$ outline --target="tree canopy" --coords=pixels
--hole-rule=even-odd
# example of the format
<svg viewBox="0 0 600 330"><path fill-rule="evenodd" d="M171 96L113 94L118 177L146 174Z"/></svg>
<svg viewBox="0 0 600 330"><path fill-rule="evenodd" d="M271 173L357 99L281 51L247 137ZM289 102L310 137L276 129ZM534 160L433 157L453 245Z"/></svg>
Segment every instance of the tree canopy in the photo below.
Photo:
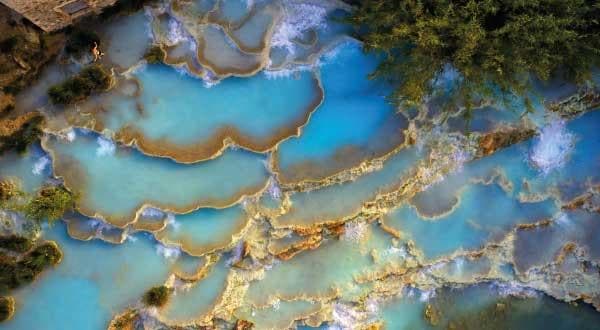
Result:
<svg viewBox="0 0 600 330"><path fill-rule="evenodd" d="M579 83L589 79L591 69L600 63L600 2L596 0L363 0L348 19L356 28L357 35L364 43L365 50L384 53L384 59L372 76L389 78L396 88L392 97L405 105L415 105L439 91L439 81L448 71L457 73L452 90L453 99L468 107L476 98L494 95L518 95L525 96L530 87L532 76L545 81L556 76Z"/></svg>

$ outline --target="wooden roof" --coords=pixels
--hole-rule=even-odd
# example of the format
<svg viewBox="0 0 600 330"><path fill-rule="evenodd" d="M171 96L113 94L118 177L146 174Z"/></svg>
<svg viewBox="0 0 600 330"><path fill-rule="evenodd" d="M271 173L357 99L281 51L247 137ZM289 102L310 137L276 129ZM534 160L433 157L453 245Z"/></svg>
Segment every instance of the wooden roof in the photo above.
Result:
<svg viewBox="0 0 600 330"><path fill-rule="evenodd" d="M46 32L56 31L72 24L74 20L83 16L93 13L98 13L104 8L114 5L119 0L0 0L1 3L18 13Z"/></svg>

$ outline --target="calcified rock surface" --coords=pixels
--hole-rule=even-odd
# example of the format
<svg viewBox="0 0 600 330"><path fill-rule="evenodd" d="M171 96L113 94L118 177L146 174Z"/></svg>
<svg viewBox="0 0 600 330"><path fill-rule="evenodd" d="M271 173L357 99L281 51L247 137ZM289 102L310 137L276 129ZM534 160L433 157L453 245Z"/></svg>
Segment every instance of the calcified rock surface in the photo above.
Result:
<svg viewBox="0 0 600 330"><path fill-rule="evenodd" d="M365 76L379 62L376 55L364 54L339 19L350 8L337 1L286 0L163 0L148 6L143 11L111 21L99 29L108 46L102 64L112 66L116 84L111 90L64 110L47 105L42 94L46 86L78 66L59 62L17 100L17 106L46 114L47 121L41 146L34 146L25 155L7 154L0 158L0 180L9 180L31 193L44 184L61 182L79 196L76 209L54 227L42 229L42 237L57 241L64 253L64 261L34 286L14 294L21 305L6 326L11 329L258 329L321 328L340 329L467 328L487 323L491 327L538 328L549 319L558 328L594 328L600 321L600 212L599 173L600 115L596 88L569 89L567 96L538 99L536 112L524 115L488 100L474 110L470 127L465 127L461 112L447 118L433 101L414 109L397 109L384 99L390 87ZM160 308L143 305L143 292L158 284L169 288L169 301ZM22 229L23 219L16 213L0 212L4 233ZM165 63L149 65L141 57L152 44L166 51ZM64 298L63 304L39 305L59 296Z"/></svg>

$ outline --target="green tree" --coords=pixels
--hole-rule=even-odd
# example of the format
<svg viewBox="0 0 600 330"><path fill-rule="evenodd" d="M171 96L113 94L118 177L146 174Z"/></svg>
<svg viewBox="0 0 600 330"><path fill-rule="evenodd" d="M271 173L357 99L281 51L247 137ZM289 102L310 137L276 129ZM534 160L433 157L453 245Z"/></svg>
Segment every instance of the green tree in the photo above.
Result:
<svg viewBox="0 0 600 330"><path fill-rule="evenodd" d="M29 218L39 222L45 220L52 224L54 222L58 220L68 211L72 210L75 202L75 198L71 192L62 187L56 186L47 186L40 189L35 197L34 197L22 207L23 213Z"/></svg>
<svg viewBox="0 0 600 330"><path fill-rule="evenodd" d="M414 105L422 102L427 96L434 96L441 91L439 81L444 72L450 68L455 69L458 75L449 94L453 104L462 104L469 108L478 97L519 95L526 96L534 76L544 81L557 75L574 82L579 83L590 78L590 69L600 63L600 2L596 0L363 0L348 19L356 28L357 37L363 41L365 50L384 53L384 60L371 76L388 78L396 87L392 98L406 105Z"/></svg>

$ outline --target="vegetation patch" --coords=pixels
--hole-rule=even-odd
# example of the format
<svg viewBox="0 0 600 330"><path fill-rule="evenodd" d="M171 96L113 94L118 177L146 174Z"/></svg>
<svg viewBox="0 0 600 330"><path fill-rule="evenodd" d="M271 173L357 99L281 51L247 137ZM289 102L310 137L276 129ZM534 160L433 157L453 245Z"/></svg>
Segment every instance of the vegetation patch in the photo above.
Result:
<svg viewBox="0 0 600 330"><path fill-rule="evenodd" d="M82 70L80 73L60 83L49 88L48 93L50 100L53 104L57 104L68 105L85 99L95 92L105 91L110 87L111 81L111 74L100 65L90 65Z"/></svg>
<svg viewBox="0 0 600 330"><path fill-rule="evenodd" d="M62 257L62 253L58 247L54 242L45 242L32 250L23 256L18 258L12 257L5 255L0 255L0 293L4 293L30 283L43 271L47 268L55 265L59 263Z"/></svg>
<svg viewBox="0 0 600 330"><path fill-rule="evenodd" d="M144 59L150 64L156 64L161 63L165 60L166 55L164 51L160 46L154 45L148 50L144 56Z"/></svg>
<svg viewBox="0 0 600 330"><path fill-rule="evenodd" d="M143 296L142 300L145 305L148 306L160 307L165 305L168 301L170 292L170 289L163 285L161 286L157 286L152 288L146 292Z"/></svg>
<svg viewBox="0 0 600 330"><path fill-rule="evenodd" d="M348 19L355 27L358 38L364 41L365 50L383 54L384 60L371 76L388 78L396 88L391 98L409 106L419 104L431 96L440 95L450 96L448 104L463 105L469 110L481 97L492 97L509 102L515 95L525 97L526 105L531 108L527 96L534 78L545 80L559 76L578 84L590 78L592 68L600 65L600 7L595 1L579 0L549 1L506 1L502 0L470 1L436 0L409 1L364 0Z"/></svg>
<svg viewBox="0 0 600 330"><path fill-rule="evenodd" d="M26 151L29 145L38 140L43 133L41 126L44 121L44 117L40 114L34 114L24 122L20 124L20 126L11 133L7 135L0 135L0 155L1 155L10 150L22 153ZM0 123L4 125L4 122Z"/></svg>
<svg viewBox="0 0 600 330"><path fill-rule="evenodd" d="M14 298L13 298L9 296L0 296L0 322L5 321L11 318L14 313L14 307L15 303Z"/></svg>
<svg viewBox="0 0 600 330"><path fill-rule="evenodd" d="M3 207L5 203L9 201L15 197L23 195L22 194L22 193L18 188L18 187L14 182L10 181L6 180L8 181L0 181L0 207Z"/></svg>
<svg viewBox="0 0 600 330"><path fill-rule="evenodd" d="M35 197L31 198L26 204L20 207L22 212L30 219L40 222L46 220L51 224L62 218L65 213L73 209L75 201L74 195L63 187L57 186L47 186L40 189Z"/></svg>
<svg viewBox="0 0 600 330"><path fill-rule="evenodd" d="M21 236L13 235L7 236L0 236L0 248L6 249L14 252L23 253L29 251L33 246L33 242L29 239Z"/></svg>

